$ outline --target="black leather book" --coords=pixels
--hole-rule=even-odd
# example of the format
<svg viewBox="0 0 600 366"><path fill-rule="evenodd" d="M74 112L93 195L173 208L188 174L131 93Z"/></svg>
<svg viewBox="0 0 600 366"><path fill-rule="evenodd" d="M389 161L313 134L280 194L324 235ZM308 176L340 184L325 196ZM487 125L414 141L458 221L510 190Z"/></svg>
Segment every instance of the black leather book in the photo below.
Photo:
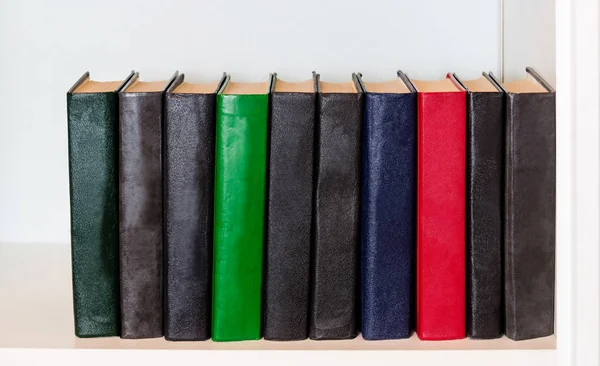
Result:
<svg viewBox="0 0 600 366"><path fill-rule="evenodd" d="M502 265L502 241L503 173L505 96L504 92L498 89L486 72L476 80L460 80L456 75L452 76L467 89L467 318L467 335L472 338L481 339L490 339L500 337L503 333L503 288Z"/></svg>
<svg viewBox="0 0 600 366"><path fill-rule="evenodd" d="M417 93L408 79L397 78L393 81L378 83L364 82L364 116L362 146L362 157L361 254L362 336L367 340L410 338L414 322L414 299L416 228L416 209Z"/></svg>
<svg viewBox="0 0 600 366"><path fill-rule="evenodd" d="M316 76L312 80L296 83L289 83L275 78L274 91L271 95L269 157L267 184L267 210L264 290L263 333L264 339L285 341L306 339L308 335L308 321L311 230L312 213L314 140L316 94Z"/></svg>
<svg viewBox="0 0 600 366"><path fill-rule="evenodd" d="M119 143L119 224L120 236L121 338L147 338L163 336L163 235L162 150L163 104L164 93L174 78L163 82L140 82L136 73L119 94Z"/></svg>
<svg viewBox="0 0 600 366"><path fill-rule="evenodd" d="M213 226L215 126L215 113L216 93L226 78L224 77L218 82L207 84L193 84L184 81L184 75L180 74L167 90L165 98L165 116L163 134L164 241L165 257L165 336L167 340L182 341L203 340L210 339Z"/></svg>
<svg viewBox="0 0 600 366"><path fill-rule="evenodd" d="M555 261L556 150L555 137L555 90L531 68L527 68L528 78L515 82L498 84L507 94L505 158L504 251L504 277L506 322L505 333L509 339L520 340L548 336L554 333Z"/></svg>
<svg viewBox="0 0 600 366"><path fill-rule="evenodd" d="M359 323L359 239L361 159L361 142L363 93L355 74L352 82L338 84L318 82L317 107L317 126L314 190L312 268L309 338L316 340L335 339L347 339L356 337Z"/></svg>

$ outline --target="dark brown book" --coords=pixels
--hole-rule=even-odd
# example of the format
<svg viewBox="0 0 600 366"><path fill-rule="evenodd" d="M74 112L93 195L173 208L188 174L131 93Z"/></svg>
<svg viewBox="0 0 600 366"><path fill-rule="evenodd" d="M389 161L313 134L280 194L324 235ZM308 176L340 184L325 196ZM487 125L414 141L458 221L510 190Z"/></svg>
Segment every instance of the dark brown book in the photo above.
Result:
<svg viewBox="0 0 600 366"><path fill-rule="evenodd" d="M317 340L353 338L357 336L359 320L359 282L360 216L361 142L363 102L363 92L355 74L351 82L337 84L318 81L317 108L317 134L315 147L316 161L314 183L312 278L311 289L312 293L310 310L309 331L310 338Z"/></svg>
<svg viewBox="0 0 600 366"><path fill-rule="evenodd" d="M507 94L506 119L504 209L504 273L506 328L505 333L509 339L522 340L552 335L554 331L555 265L555 217L556 195L556 102L554 89L531 68L526 68L528 78L510 83L500 83L495 79L499 88Z"/></svg>
<svg viewBox="0 0 600 366"><path fill-rule="evenodd" d="M310 272L310 257L312 213L314 143L316 95L316 74L313 79L297 83L289 83L275 78L274 90L271 95L269 147L268 154L266 232L264 291L263 334L265 339L286 341L306 339L308 335L308 315Z"/></svg>
<svg viewBox="0 0 600 366"><path fill-rule="evenodd" d="M148 338L163 336L163 220L162 155L163 103L165 91L173 81L177 73L169 81L153 82L139 82L137 72L119 94L119 208L121 303L121 338Z"/></svg>

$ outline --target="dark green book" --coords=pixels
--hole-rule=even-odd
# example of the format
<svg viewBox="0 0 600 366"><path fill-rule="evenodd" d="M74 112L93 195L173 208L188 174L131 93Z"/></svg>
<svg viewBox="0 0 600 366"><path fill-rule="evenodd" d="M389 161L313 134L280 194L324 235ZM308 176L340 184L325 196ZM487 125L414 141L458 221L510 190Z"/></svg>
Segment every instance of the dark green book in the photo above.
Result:
<svg viewBox="0 0 600 366"><path fill-rule="evenodd" d="M119 336L120 329L119 280L118 171L117 159L118 149L118 92L134 73L122 81L108 82L91 81L87 71L67 93L70 197L72 265L75 335L80 337Z"/></svg>
<svg viewBox="0 0 600 366"><path fill-rule="evenodd" d="M270 83L260 83L252 84L230 83L228 77L217 97L216 111L214 233L214 251L212 336L214 341L254 340L261 338L261 309L265 194L267 155L267 139Z"/></svg>

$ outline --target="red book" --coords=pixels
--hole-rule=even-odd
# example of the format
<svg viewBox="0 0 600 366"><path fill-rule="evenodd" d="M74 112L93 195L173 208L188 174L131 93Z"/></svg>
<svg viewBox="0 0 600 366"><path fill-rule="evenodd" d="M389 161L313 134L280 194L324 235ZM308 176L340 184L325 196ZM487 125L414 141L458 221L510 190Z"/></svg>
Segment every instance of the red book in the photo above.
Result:
<svg viewBox="0 0 600 366"><path fill-rule="evenodd" d="M412 81L418 92L417 193L417 320L416 328L418 337L423 340L447 340L465 338L466 334L465 220L466 210L466 90L448 78L437 81Z"/></svg>

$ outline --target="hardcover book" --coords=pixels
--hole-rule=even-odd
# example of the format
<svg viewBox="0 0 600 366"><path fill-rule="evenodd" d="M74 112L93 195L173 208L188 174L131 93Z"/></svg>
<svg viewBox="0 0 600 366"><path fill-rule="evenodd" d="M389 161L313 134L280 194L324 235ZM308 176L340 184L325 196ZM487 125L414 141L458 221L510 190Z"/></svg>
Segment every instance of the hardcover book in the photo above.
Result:
<svg viewBox="0 0 600 366"><path fill-rule="evenodd" d="M416 327L418 337L423 340L446 340L464 338L466 332L465 325L466 301L465 266L465 219L466 203L465 196L466 174L466 91L458 84L446 78L438 81L427 81L411 80L417 91L418 104L417 151L417 276Z"/></svg>
<svg viewBox="0 0 600 366"><path fill-rule="evenodd" d="M413 328L414 300L414 258L416 239L416 139L417 117L417 93L410 82L398 78L392 81L379 83L363 82L364 100L362 155L361 253L362 335L367 340L397 339L410 337Z"/></svg>
<svg viewBox="0 0 600 366"><path fill-rule="evenodd" d="M481 339L490 339L500 337L503 333L503 286L502 263L502 241L503 171L505 96L503 92L497 88L486 72L476 80L460 80L456 75L452 77L467 90L467 310L467 335L472 338Z"/></svg>
<svg viewBox="0 0 600 366"><path fill-rule="evenodd" d="M267 129L269 113L269 95L272 84L272 76L268 82L258 83L244 83L230 82L228 77L217 96L216 119L216 137L214 234L213 308L212 323L214 341L254 340L261 338L261 313L264 217L265 204L267 153Z"/></svg>
<svg viewBox="0 0 600 366"><path fill-rule="evenodd" d="M363 105L363 92L357 77L353 74L353 81L339 84L318 81L317 108L317 127L314 187L312 274L309 337L316 340L355 338L358 332L360 299L359 295L360 203L362 113Z"/></svg>
<svg viewBox="0 0 600 366"><path fill-rule="evenodd" d="M556 160L556 102L554 89L538 74L532 68L527 68L527 78L516 82L500 83L495 79L499 88L507 93L506 120L504 210L504 277L506 322L505 333L509 339L522 340L552 335L554 331L555 262Z"/></svg>
<svg viewBox="0 0 600 366"><path fill-rule="evenodd" d="M267 198L265 256L263 335L265 339L286 341L306 339L308 335L308 320L312 210L314 142L316 95L316 78L313 74L313 79L304 82L292 83L275 78L271 100L267 183L268 191Z"/></svg>
<svg viewBox="0 0 600 366"><path fill-rule="evenodd" d="M118 336L120 332L119 277L118 186L118 93L126 82L132 77L132 72L124 81L104 82L92 81L87 71L67 93L71 235L74 312L76 337L87 337Z"/></svg>
<svg viewBox="0 0 600 366"><path fill-rule="evenodd" d="M177 72L170 80L158 82L141 82L136 73L119 94L119 134L120 138L119 155L119 218L120 240L121 316L122 338L150 338L163 336L163 231L162 148L163 110L164 93L177 75Z"/></svg>
<svg viewBox="0 0 600 366"><path fill-rule="evenodd" d="M205 340L210 338L211 310L212 264L214 193L214 156L215 144L216 94L226 78L213 83L197 84L186 82L181 73L165 93L165 125L163 130L164 206L165 286L165 339L179 341Z"/></svg>

